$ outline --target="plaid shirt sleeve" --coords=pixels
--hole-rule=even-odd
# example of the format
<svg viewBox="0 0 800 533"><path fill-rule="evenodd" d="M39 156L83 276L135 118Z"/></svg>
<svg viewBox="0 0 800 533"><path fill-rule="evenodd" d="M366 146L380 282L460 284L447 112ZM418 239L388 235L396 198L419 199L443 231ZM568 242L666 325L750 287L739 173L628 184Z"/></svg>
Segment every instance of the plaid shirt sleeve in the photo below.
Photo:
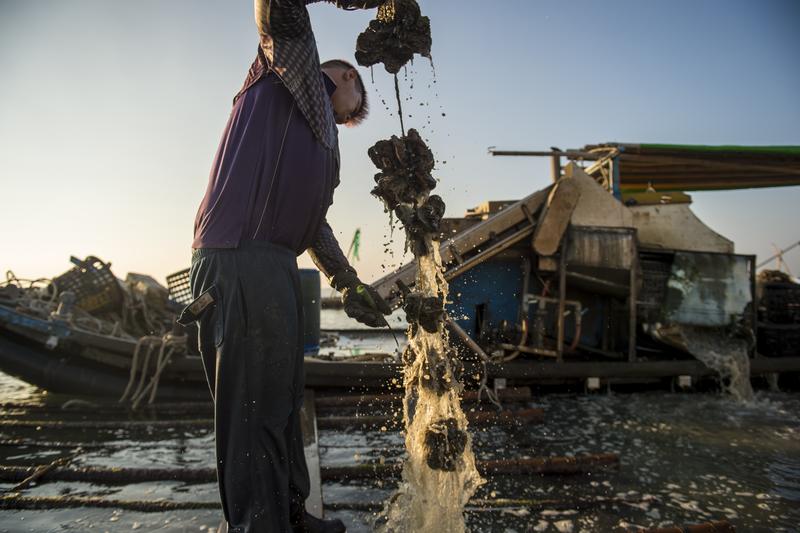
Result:
<svg viewBox="0 0 800 533"><path fill-rule="evenodd" d="M298 108L309 124L316 138L328 149L334 149L338 144L338 134L332 108L321 77L320 63L315 39L306 5L321 0L254 0L255 19L261 40L260 45L267 68L279 76L294 98ZM373 8L381 4L384 0L324 0L343 9Z"/></svg>
<svg viewBox="0 0 800 533"><path fill-rule="evenodd" d="M311 31L310 20L305 6L306 2L295 0L255 0L254 5L256 25L261 35L270 35L274 38L293 39L301 36Z"/></svg>
<svg viewBox="0 0 800 533"><path fill-rule="evenodd" d="M280 77L294 98L297 106L304 115L316 137L324 146L335 151L335 156L338 161L338 138L330 100L324 87L316 44L306 6L322 0L255 0L255 19L261 38L261 54L268 68ZM325 220L308 252L315 264L329 280L337 273L348 271L355 273L355 269L350 265L337 240L330 225ZM342 9L367 9L379 6L385 0L323 0Z"/></svg>
<svg viewBox="0 0 800 533"><path fill-rule="evenodd" d="M307 250L312 260L320 271L331 281L334 275L347 271L356 273L355 269L350 265L337 240L329 223L325 220L322 225L312 246Z"/></svg>

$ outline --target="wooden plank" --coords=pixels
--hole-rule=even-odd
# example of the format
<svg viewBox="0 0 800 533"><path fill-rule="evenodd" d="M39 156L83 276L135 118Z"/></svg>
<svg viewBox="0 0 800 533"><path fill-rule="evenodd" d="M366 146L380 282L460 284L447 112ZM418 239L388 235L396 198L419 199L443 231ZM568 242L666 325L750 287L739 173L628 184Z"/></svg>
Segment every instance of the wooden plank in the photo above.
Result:
<svg viewBox="0 0 800 533"><path fill-rule="evenodd" d="M598 453L582 455L516 458L493 460L477 460L474 465L482 475L510 475L514 476L537 475L569 475L581 473L591 473L620 467L620 456L614 453ZM370 462L326 467L322 470L324 478L334 480L347 479L394 478L398 477L402 471L402 462L398 461L383 462Z"/></svg>
<svg viewBox="0 0 800 533"><path fill-rule="evenodd" d="M567 262L570 266L599 267L605 269L629 270L636 261L635 248L633 244L636 238L636 230L632 228L585 226L573 226L568 231L570 245L567 250Z"/></svg>
<svg viewBox="0 0 800 533"><path fill-rule="evenodd" d="M539 256L553 256L558 249L561 239L569 224L571 216L578 202L581 192L575 183L569 179L562 179L555 185L550 194L544 214L534 233L533 248Z"/></svg>
<svg viewBox="0 0 800 533"><path fill-rule="evenodd" d="M482 427L491 426L519 426L540 424L544 422L544 411L539 408L524 408L526 409L495 411L477 411L471 410L465 414L470 425ZM403 421L396 415L365 415L357 414L348 416L323 416L318 419L319 428L328 429L360 428L366 430L394 431L403 429Z"/></svg>
<svg viewBox="0 0 800 533"><path fill-rule="evenodd" d="M551 186L534 193L507 207L495 215L441 243L439 249L443 265L447 265L455 260L455 254L460 255L465 262L470 260L470 256L480 252L491 241L506 238L509 231L514 232L514 227L524 222L528 224L528 216L532 213L536 213L546 200ZM381 278L371 285L392 305L399 305L396 282L401 281L412 288L416 278L416 262L412 261L396 271Z"/></svg>
<svg viewBox="0 0 800 533"><path fill-rule="evenodd" d="M349 394L343 395L339 394L323 396L316 396L315 402L316 408L366 407L371 408L401 404L404 398L403 394L397 393L395 394L365 394L355 395ZM531 400L531 390L527 387L509 387L496 390L500 400L508 402L520 401L525 402ZM478 398L478 391L472 390L466 390L461 393L461 402L475 402ZM486 400L485 392L481 397ZM0 408L4 407L0 403Z"/></svg>
<svg viewBox="0 0 800 533"><path fill-rule="evenodd" d="M519 231L490 246L482 252L459 264L445 273L445 278L448 282L477 265L484 262L521 241L533 233L533 227L527 227Z"/></svg>
<svg viewBox="0 0 800 533"><path fill-rule="evenodd" d="M313 389L304 389L304 403L301 412L301 422L303 433L304 452L310 479L310 492L306 502L306 510L311 514L317 517L323 518L323 506L321 486L320 464L314 393Z"/></svg>
<svg viewBox="0 0 800 533"><path fill-rule="evenodd" d="M517 384L542 382L551 379L583 379L588 377L613 378L652 378L682 375L707 376L715 373L698 360L637 361L633 362L588 362L566 361L561 363L519 360L502 364L488 363L489 378L508 378ZM402 378L402 363L349 363L306 360L307 385L322 387L372 387L387 388L391 378ZM751 375L780 372L800 372L800 357L771 358L751 358ZM478 363L465 360L464 376L482 372Z"/></svg>

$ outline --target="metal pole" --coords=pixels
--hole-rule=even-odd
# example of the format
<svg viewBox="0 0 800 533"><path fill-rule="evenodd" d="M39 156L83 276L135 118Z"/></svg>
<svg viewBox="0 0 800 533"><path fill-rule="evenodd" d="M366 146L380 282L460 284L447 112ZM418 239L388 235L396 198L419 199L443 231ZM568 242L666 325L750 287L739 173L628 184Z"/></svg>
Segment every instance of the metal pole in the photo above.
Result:
<svg viewBox="0 0 800 533"><path fill-rule="evenodd" d="M630 362L635 362L637 357L636 353L637 299L637 287L638 255L638 251L634 242L632 242L630 277L629 280L630 285L629 304L629 335L628 358Z"/></svg>
<svg viewBox="0 0 800 533"><path fill-rule="evenodd" d="M756 269L760 268L768 264L772 261L777 258L782 258L782 255L794 248L800 245L800 241L799 241L781 250L777 253L767 259L756 265Z"/></svg>
<svg viewBox="0 0 800 533"><path fill-rule="evenodd" d="M488 362L490 359L483 349L454 321L449 316L445 322L446 324L470 349L484 361Z"/></svg>
<svg viewBox="0 0 800 533"><path fill-rule="evenodd" d="M621 187L620 174L619 155L610 160L611 172L611 178L612 194L616 199L621 200Z"/></svg>
<svg viewBox="0 0 800 533"><path fill-rule="evenodd" d="M558 305L557 310L558 314L557 319L557 362L563 362L564 329L565 329L564 319L566 292L566 259L568 243L568 237L566 232L562 239L559 263L559 268L558 272L559 278L559 284Z"/></svg>
<svg viewBox="0 0 800 533"><path fill-rule="evenodd" d="M750 256L750 273L751 303L752 336L752 338L756 340L751 347L749 357L763 357L758 350L758 330L758 305L755 262L756 256Z"/></svg>
<svg viewBox="0 0 800 533"><path fill-rule="evenodd" d="M554 152L551 159L551 170L552 180L554 184L560 179L561 175L561 169L560 156L560 152Z"/></svg>
<svg viewBox="0 0 800 533"><path fill-rule="evenodd" d="M491 147L488 150L492 156L516 156L539 157L549 157L557 154L572 159L580 159L595 160L606 156L608 153L603 153L580 151L525 151L497 150Z"/></svg>

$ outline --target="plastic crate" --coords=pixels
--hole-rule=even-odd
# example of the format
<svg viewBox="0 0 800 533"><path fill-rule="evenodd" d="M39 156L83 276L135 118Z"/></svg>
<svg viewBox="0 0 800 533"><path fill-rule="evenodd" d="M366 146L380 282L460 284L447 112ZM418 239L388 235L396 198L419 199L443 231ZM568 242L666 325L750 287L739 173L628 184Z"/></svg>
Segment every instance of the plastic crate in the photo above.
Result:
<svg viewBox="0 0 800 533"><path fill-rule="evenodd" d="M800 355L800 325L787 325L759 324L758 331L758 352L769 357L795 357Z"/></svg>
<svg viewBox="0 0 800 533"><path fill-rule="evenodd" d="M661 318L661 311L664 300L665 302L669 276L671 271L671 263L664 259L641 259L640 263L642 283L638 297L638 312L643 320L650 322L658 322Z"/></svg>
<svg viewBox="0 0 800 533"><path fill-rule="evenodd" d="M99 314L121 310L124 300L124 296L118 281L110 269L111 263L106 263L94 256L88 256L84 261L73 256L69 259L76 266L52 280L59 294L69 291L75 295L75 305L80 308L92 314Z"/></svg>
<svg viewBox="0 0 800 533"><path fill-rule="evenodd" d="M762 321L775 324L800 324L800 284L768 282L760 285L760 295L759 310Z"/></svg>
<svg viewBox="0 0 800 533"><path fill-rule="evenodd" d="M187 268L167 276L167 284L169 292L169 299L178 304L187 305L193 301L190 284L190 269Z"/></svg>

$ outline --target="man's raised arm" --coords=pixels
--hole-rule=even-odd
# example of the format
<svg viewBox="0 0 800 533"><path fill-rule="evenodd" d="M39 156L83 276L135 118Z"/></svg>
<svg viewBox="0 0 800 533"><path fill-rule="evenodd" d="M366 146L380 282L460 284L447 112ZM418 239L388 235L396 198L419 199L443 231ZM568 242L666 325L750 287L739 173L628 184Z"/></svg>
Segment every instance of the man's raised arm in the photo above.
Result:
<svg viewBox="0 0 800 533"><path fill-rule="evenodd" d="M310 29L310 23L306 9L307 4L323 1L334 4L339 8L348 10L377 8L387 0L254 0L254 7L255 19L259 34L285 38L297 37Z"/></svg>
<svg viewBox="0 0 800 533"><path fill-rule="evenodd" d="M297 37L309 31L311 27L307 11L305 6L308 2L301 0L254 0L254 7L255 21L260 35L288 39Z"/></svg>
<svg viewBox="0 0 800 533"><path fill-rule="evenodd" d="M388 0L325 0L336 5L337 7L348 10L376 8ZM310 0L314 2L321 0Z"/></svg>

